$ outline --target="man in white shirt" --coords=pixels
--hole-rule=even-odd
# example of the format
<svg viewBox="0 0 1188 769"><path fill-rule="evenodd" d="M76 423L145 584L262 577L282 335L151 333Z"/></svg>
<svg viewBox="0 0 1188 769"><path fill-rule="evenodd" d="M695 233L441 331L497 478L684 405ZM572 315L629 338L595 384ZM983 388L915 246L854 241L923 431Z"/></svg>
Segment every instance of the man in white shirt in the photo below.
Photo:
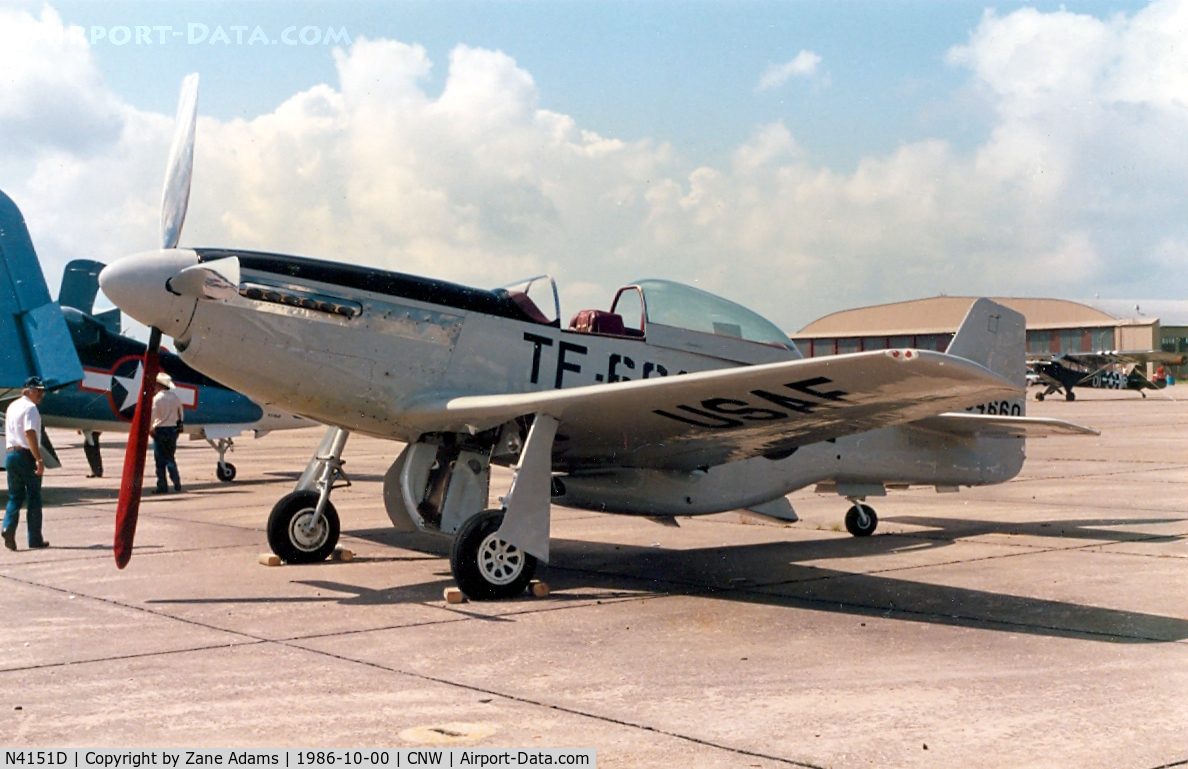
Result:
<svg viewBox="0 0 1188 769"><path fill-rule="evenodd" d="M177 493L182 491L179 472L175 458L178 436L183 424L183 407L179 398L172 390L172 379L162 371L157 377L155 385L155 395L152 403L150 432L153 437L157 484L153 493L160 494L168 491L166 476L167 471Z"/></svg>
<svg viewBox="0 0 1188 769"><path fill-rule="evenodd" d="M29 549L49 547L49 543L42 536L42 511L41 488L44 464L40 449L41 421L38 407L46 392L45 385L39 377L33 376L25 381L22 396L11 404L6 411L6 469L8 488L8 500L1 533L5 547L16 551L15 535L20 516L20 509L27 501L27 528Z"/></svg>

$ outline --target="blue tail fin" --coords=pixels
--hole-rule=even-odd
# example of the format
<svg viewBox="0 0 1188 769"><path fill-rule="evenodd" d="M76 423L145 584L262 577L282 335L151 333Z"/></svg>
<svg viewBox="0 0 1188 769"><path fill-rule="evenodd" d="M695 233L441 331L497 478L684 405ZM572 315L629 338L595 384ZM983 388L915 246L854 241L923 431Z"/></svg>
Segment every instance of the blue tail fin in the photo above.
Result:
<svg viewBox="0 0 1188 769"><path fill-rule="evenodd" d="M104 325L112 333L119 334L121 330L121 311L117 308L94 314L94 302L99 290L98 274L106 265L93 260L77 259L68 263L65 268L59 293L58 303L63 307L70 307L94 318Z"/></svg>
<svg viewBox="0 0 1188 769"><path fill-rule="evenodd" d="M51 388L82 380L83 371L59 305L51 300L42 271L20 211L8 196L0 191L0 388L19 388L29 376L38 375Z"/></svg>
<svg viewBox="0 0 1188 769"><path fill-rule="evenodd" d="M58 299L59 304L64 307L72 307L86 314L93 314L93 305L99 289L98 274L105 265L96 261L84 259L76 259L68 263L64 271Z"/></svg>

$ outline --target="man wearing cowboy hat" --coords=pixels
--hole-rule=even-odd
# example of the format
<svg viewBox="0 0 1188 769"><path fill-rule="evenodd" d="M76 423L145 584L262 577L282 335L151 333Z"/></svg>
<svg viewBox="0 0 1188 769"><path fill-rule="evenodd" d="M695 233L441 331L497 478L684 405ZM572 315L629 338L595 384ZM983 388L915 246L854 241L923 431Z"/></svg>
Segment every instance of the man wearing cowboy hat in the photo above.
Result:
<svg viewBox="0 0 1188 769"><path fill-rule="evenodd" d="M153 437L157 483L154 493L160 494L168 491L166 476L167 471L176 492L182 492L179 473L175 458L178 437L183 421L183 407L179 398L172 390L172 380L165 372L159 372L155 384L155 395L152 403L150 432Z"/></svg>
<svg viewBox="0 0 1188 769"><path fill-rule="evenodd" d="M42 536L42 511L41 488L44 464L40 449L41 421L38 407L46 392L44 382L36 375L25 380L22 396L11 404L6 411L5 422L8 499L1 532L5 547L16 551L15 534L20 516L20 508L27 502L28 547L32 549L48 547L49 543Z"/></svg>

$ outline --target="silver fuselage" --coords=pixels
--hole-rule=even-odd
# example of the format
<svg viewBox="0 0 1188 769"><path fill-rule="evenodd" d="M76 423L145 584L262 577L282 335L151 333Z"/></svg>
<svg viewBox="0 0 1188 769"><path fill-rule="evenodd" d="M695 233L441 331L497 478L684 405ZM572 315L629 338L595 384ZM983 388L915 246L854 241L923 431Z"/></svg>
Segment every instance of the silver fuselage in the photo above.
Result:
<svg viewBox="0 0 1188 769"><path fill-rule="evenodd" d="M184 362L263 404L356 432L409 442L430 431L474 429L461 418L456 424L423 423L416 406L428 399L472 395L518 393L583 386L799 358L797 351L654 324L646 326L646 339L583 333L522 318L491 303L487 294L436 281L399 276L386 282L373 279L376 271L309 260L237 252L243 267L239 294L216 302L169 295L148 301L153 279L146 278L144 309L136 305L141 298L112 299L128 313L176 338ZM884 428L802 447L782 458L757 457L696 469L668 469L645 450L617 455L613 434L569 435L562 424L553 448L553 469L566 474L559 502L585 508L636 514L699 514L752 506L821 481L886 484L975 485L1003 482L1018 473L1023 461L1023 439L945 435L905 426ZM194 251L160 252L174 261L156 269L165 277L199 260ZM199 252L205 260L233 252Z"/></svg>

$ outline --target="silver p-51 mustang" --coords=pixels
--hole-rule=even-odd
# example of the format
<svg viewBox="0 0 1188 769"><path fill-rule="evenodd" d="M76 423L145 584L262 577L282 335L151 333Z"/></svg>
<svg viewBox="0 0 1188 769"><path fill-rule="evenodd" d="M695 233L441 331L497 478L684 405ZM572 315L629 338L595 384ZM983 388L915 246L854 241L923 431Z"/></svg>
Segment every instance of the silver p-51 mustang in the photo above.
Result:
<svg viewBox="0 0 1188 769"><path fill-rule="evenodd" d="M896 485L927 484L943 487L1000 483L1017 475L1024 461L1024 433L1079 429L1067 423L1024 417L1024 321L1021 315L986 299L976 301L946 352L897 349L805 360L776 326L738 304L674 282L644 279L622 287L605 309L583 311L563 326L556 286L547 275L494 291L330 261L229 249L171 247L118 260L100 274L103 291L124 312L174 338L184 362L255 400L334 426L306 475L318 479L279 501L269 520L269 543L287 561L325 559L337 541L340 523L329 498L348 431L406 442L384 479L384 504L396 527L453 535L451 567L461 589L475 599L514 595L527 585L539 560L549 560L550 503L611 513L653 516L698 515L743 508L795 521L786 493L817 483L830 485L853 502L845 521L854 535L872 534L878 519L863 499ZM512 486L498 509L488 504L492 464L514 467Z"/></svg>

